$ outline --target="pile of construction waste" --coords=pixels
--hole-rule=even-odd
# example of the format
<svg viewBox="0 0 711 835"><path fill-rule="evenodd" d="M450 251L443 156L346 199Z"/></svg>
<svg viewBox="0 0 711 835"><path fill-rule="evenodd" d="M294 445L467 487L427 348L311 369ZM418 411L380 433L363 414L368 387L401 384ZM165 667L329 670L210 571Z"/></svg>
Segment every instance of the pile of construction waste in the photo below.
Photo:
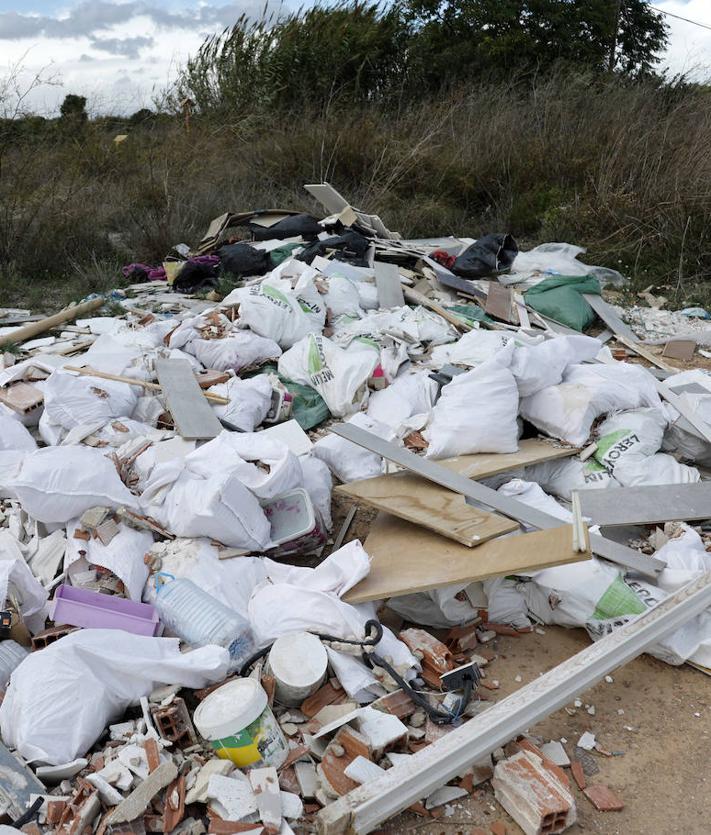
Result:
<svg viewBox="0 0 711 835"><path fill-rule="evenodd" d="M378 218L354 208L326 183L307 187L329 217L270 210L217 217L196 247L179 244L162 265L130 264L124 287L47 317L6 309L0 322L0 810L6 823L30 833L264 833L369 831L403 808L434 819L485 785L525 832L562 832L576 821L575 785L598 810L622 808L613 790L602 784L587 785L585 767L596 740L581 738L574 749L520 735L525 729L643 650L672 665L690 663L711 672L710 502L705 470L711 463L711 375L705 368L703 310L673 337L640 341L659 316L627 315L601 296L626 284L619 272L582 263L580 248L555 242L521 252L511 235L405 241ZM547 624L585 628L593 641L587 679L560 669L547 702L544 676L534 697L496 701L498 637L527 634Z"/></svg>

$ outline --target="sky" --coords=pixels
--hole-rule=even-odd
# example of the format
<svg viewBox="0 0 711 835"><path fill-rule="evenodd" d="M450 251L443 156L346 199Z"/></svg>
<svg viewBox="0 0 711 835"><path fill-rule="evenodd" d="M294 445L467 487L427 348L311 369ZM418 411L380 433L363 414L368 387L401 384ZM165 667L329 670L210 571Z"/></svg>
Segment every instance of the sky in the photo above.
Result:
<svg viewBox="0 0 711 835"><path fill-rule="evenodd" d="M258 18L265 7L265 0L205 0L189 3L184 0L0 0L0 83L10 75L13 67L22 67L19 86L25 88L37 74L48 83L37 86L23 102L23 107L47 115L55 114L65 94L70 92L87 96L89 113L130 113L143 107L152 107L156 96L174 79L178 68L200 45L205 37L233 24L242 12ZM711 30L668 17L670 44L661 64L674 73L687 72L698 78L711 78ZM711 26L711 0L656 0L652 3L658 8ZM290 9L311 5L314 0L270 0L272 9Z"/></svg>

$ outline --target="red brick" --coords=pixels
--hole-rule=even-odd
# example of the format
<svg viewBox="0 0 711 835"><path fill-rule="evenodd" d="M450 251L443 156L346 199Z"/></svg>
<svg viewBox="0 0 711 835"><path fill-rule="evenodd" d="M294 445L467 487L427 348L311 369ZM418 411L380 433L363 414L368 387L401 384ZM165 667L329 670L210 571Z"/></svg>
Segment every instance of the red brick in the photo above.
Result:
<svg viewBox="0 0 711 835"><path fill-rule="evenodd" d="M621 811L624 807L624 802L607 786L601 784L589 785L584 789L584 793L593 804L598 811Z"/></svg>
<svg viewBox="0 0 711 835"><path fill-rule="evenodd" d="M496 799L526 833L543 833L551 835L562 832L576 821L575 801L567 786L558 779L544 764L541 758L527 750L521 750L512 757L497 764L492 781Z"/></svg>
<svg viewBox="0 0 711 835"><path fill-rule="evenodd" d="M570 770L576 784L581 791L585 789L587 784L585 775L582 764L577 760L572 760Z"/></svg>
<svg viewBox="0 0 711 835"><path fill-rule="evenodd" d="M507 827L503 821L499 820L491 824L490 828L492 835L506 835L507 831Z"/></svg>

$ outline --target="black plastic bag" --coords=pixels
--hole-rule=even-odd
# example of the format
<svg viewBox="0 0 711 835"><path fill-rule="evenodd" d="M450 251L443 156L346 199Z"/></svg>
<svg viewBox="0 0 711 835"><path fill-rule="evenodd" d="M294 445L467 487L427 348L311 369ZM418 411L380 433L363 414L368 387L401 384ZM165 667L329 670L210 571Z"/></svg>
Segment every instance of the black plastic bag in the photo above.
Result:
<svg viewBox="0 0 711 835"><path fill-rule="evenodd" d="M452 273L465 278L478 278L495 273L501 273L510 269L518 252L518 245L510 234L493 233L480 238L457 257L452 268Z"/></svg>
<svg viewBox="0 0 711 835"><path fill-rule="evenodd" d="M202 263L189 260L183 266L173 282L173 290L180 293L191 294L200 291L213 289L219 284L218 271L218 265Z"/></svg>
<svg viewBox="0 0 711 835"><path fill-rule="evenodd" d="M262 241L276 239L281 240L294 237L302 237L306 239L316 238L324 229L313 216L306 214L299 214L284 218L268 228L250 222L249 226L255 241Z"/></svg>
<svg viewBox="0 0 711 835"><path fill-rule="evenodd" d="M368 266L365 257L371 242L360 233L347 228L341 235L322 240L316 241L306 248L297 256L297 260L310 264L317 255L324 256L331 250L336 250L334 258L351 264L355 266Z"/></svg>
<svg viewBox="0 0 711 835"><path fill-rule="evenodd" d="M272 268L271 261L268 253L257 249L245 242L239 242L233 244L222 246L216 253L219 258L224 271L240 276L246 276L263 275Z"/></svg>

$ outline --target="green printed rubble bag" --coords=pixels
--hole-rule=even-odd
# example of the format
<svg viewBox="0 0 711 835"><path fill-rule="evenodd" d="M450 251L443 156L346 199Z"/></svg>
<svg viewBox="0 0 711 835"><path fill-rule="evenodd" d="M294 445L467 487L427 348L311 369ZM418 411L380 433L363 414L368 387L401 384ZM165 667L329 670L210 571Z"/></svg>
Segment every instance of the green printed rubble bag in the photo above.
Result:
<svg viewBox="0 0 711 835"><path fill-rule="evenodd" d="M368 396L367 382L379 362L379 353L376 346L372 348L360 342L354 342L345 349L340 347L326 337L319 334L309 334L281 356L278 363L279 374L289 380L299 384L309 386L320 394L333 417L346 417L359 411L365 406Z"/></svg>
<svg viewBox="0 0 711 835"><path fill-rule="evenodd" d="M610 564L592 558L578 563L544 570L535 574L532 582L524 584L522 589L530 611L544 623L572 627L584 627L593 638L599 637L600 625L645 612L647 607L636 592L625 581L620 571Z"/></svg>
<svg viewBox="0 0 711 835"><path fill-rule="evenodd" d="M568 327L581 332L595 321L596 315L593 309L583 297L583 293L601 295L599 281L592 275L587 276L553 276L545 279L524 293L525 303L535 311Z"/></svg>

